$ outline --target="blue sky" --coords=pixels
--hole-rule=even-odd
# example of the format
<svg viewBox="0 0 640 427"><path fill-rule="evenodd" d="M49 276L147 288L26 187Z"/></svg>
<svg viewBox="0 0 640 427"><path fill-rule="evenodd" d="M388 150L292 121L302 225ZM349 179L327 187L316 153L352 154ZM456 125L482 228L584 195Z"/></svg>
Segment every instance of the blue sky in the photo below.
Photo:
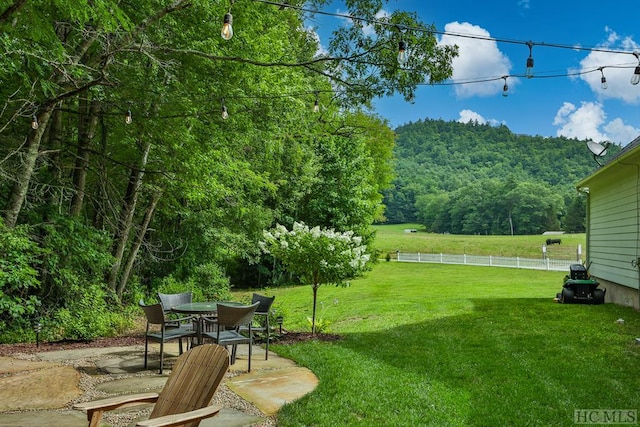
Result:
<svg viewBox="0 0 640 427"><path fill-rule="evenodd" d="M517 134L549 136L563 136L600 142L610 141L624 146L640 134L640 85L631 85L630 79L639 60L631 53L640 49L640 30L635 21L640 5L636 0L621 0L615 2L562 0L448 0L389 0L380 14L389 13L396 9L415 11L425 24L434 24L439 31L486 36L500 40L532 41L535 64L533 79L508 77L508 97L502 96L503 79L491 82L442 86L419 86L414 104L397 97L380 99L375 102L375 111L394 127L419 119L472 120L494 124L504 124ZM524 75L529 48L525 45L444 35L437 36L440 43L458 44L460 55L454 61L454 74L450 83L511 75ZM322 44L328 41L323 35L329 26L349 25L344 19L317 15L314 21ZM630 52L625 54L549 47L542 44L572 46ZM338 1L322 10L333 13L347 13L347 9ZM600 66L607 80L608 88L602 90ZM565 75L589 70L593 71L572 77Z"/></svg>

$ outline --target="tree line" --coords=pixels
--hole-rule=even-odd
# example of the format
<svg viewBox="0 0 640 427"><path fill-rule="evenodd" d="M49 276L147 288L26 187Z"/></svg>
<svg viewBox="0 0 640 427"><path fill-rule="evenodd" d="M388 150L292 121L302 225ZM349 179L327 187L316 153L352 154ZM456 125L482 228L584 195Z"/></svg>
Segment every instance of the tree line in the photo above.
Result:
<svg viewBox="0 0 640 427"><path fill-rule="evenodd" d="M349 1L349 13L364 18L338 29L321 49L301 7L322 8L328 0L290 1L280 6L255 1L191 0L122 2L113 0L0 1L0 210L0 342L30 337L31 323L45 321L48 337L84 338L113 332L122 326L139 299L153 297L156 291L192 290L200 298L225 298L231 286L261 286L277 284L286 275L257 249L263 231L279 223L289 227L297 221L371 237L370 224L382 218L382 190L391 183L394 135L385 122L367 109L373 98L396 94L411 98L418 83L442 81L451 75L451 59L457 54L456 47L437 47L434 33L401 34L414 48L409 62L401 67L396 60L400 25L428 27L412 13L400 10L381 18L376 15L385 2L377 0ZM222 17L231 11L235 30L231 40L221 38Z"/></svg>
<svg viewBox="0 0 640 427"><path fill-rule="evenodd" d="M551 138L513 134L505 125L495 126L473 122L466 123L425 119L396 128L397 141L394 149L396 174L391 187L384 191L386 221L391 223L420 222L431 232L462 234L537 234L549 230L563 230L569 232L585 232L585 197L575 190L575 184L591 173L597 166L583 141L561 137ZM619 151L620 147L612 146L612 153Z"/></svg>

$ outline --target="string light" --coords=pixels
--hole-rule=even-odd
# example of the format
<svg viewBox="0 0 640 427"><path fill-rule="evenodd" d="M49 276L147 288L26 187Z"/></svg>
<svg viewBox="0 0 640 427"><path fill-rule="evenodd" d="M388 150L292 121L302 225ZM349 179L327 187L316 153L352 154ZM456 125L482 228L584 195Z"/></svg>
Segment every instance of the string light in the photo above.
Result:
<svg viewBox="0 0 640 427"><path fill-rule="evenodd" d="M312 110L319 113L319 93L330 93L334 95L347 94L347 90L326 89L311 92L307 91L265 95L254 95L234 96L233 99L266 99L295 98L308 97L309 94L315 94L315 99ZM464 80L417 83L416 86L456 86L468 84L475 84L493 82L502 79L504 82L502 96L508 97L508 88L507 79L511 77L525 77L523 74L511 74L493 77L475 78ZM627 64L619 64L617 65L609 65L582 70L578 70L566 73L551 74L537 73L531 78L541 79L578 76L600 71L604 77L603 68L633 68L635 67ZM185 117L193 113L184 113L186 114L162 115L156 115L155 118L164 119ZM640 52L633 54L638 57L639 63L635 68L639 81L640 79ZM224 119L228 119L228 111L223 98L222 115ZM128 110L125 122L129 125L132 121L131 110ZM38 126L37 119L34 114L32 122L32 126L35 130ZM407 99L412 104L415 100L415 94L412 92ZM211 111L196 113L199 114L210 114ZM194 104L192 99L190 105ZM131 103L131 101L121 101Z"/></svg>
<svg viewBox="0 0 640 427"><path fill-rule="evenodd" d="M131 110L128 110L125 117L125 124L129 125L130 124L132 123L132 115Z"/></svg>
<svg viewBox="0 0 640 427"><path fill-rule="evenodd" d="M229 116L227 108L223 98L222 103L222 105L221 116L223 120L225 120L229 118Z"/></svg>
<svg viewBox="0 0 640 427"><path fill-rule="evenodd" d="M317 92L315 92L315 99L314 103L313 110L314 113L318 113L320 111L319 102L319 93Z"/></svg>
<svg viewBox="0 0 640 427"><path fill-rule="evenodd" d="M529 48L529 52L530 52L528 59L527 57L525 76L529 79L533 77L533 74L534 60L532 56L532 52L533 42L530 41L526 43Z"/></svg>
<svg viewBox="0 0 640 427"><path fill-rule="evenodd" d="M555 43L536 42L536 43L512 39L499 38L474 34L459 33L428 28L420 26L410 26L404 25L401 27L405 30L417 31L425 33L443 35L449 35L454 37L467 38L490 41L515 44L528 45L529 43L548 47L561 48L576 51L585 51L628 54L629 51L615 50L599 47L588 47L577 44L567 45ZM280 8L288 8L316 15L322 15L342 18L365 23L399 28L399 24L393 24L387 21L370 18L365 18L342 13L336 13L328 12L316 9L311 9L286 3L268 0L253 0L251 1L276 6Z"/></svg>
<svg viewBox="0 0 640 427"><path fill-rule="evenodd" d="M268 0L252 0L252 1L270 5L277 6L281 9L286 8L297 10L304 13L337 17L368 24L375 24L383 26L393 27L400 29L439 35L446 35L454 37L466 38L489 41L499 43L505 43L526 45L529 47L530 53L527 63L526 72L524 76L528 78L534 78L533 71L534 60L532 54L532 48L534 44L547 47L567 49L575 51L601 52L615 54L629 54L629 51L611 49L603 47L592 47L584 46L578 43L569 45L564 44L526 41L471 34L459 33L439 30L422 26L412 26L393 24L388 21L376 19L360 17L343 13L335 13L293 5L283 2ZM639 79L637 84L640 83L640 62L633 77ZM487 81L485 80L479 80L478 82Z"/></svg>
<svg viewBox="0 0 640 427"><path fill-rule="evenodd" d="M230 0L230 5L229 10L224 16L223 24L221 32L221 35L224 40L230 40L233 36L233 29L232 25L233 21L233 17L231 13L231 7L233 4L233 0Z"/></svg>
<svg viewBox="0 0 640 427"><path fill-rule="evenodd" d="M39 124L36 115L33 115L32 118L31 127L33 130L37 130L39 128Z"/></svg>
<svg viewBox="0 0 640 427"><path fill-rule="evenodd" d="M598 69L600 70L601 74L601 88L605 91L608 87L607 81L605 76L604 75L603 68L605 67L599 67Z"/></svg>
<svg viewBox="0 0 640 427"><path fill-rule="evenodd" d="M398 45L398 49L397 60L400 66L403 66L408 62L409 56L407 49L407 46L405 41L401 40Z"/></svg>
<svg viewBox="0 0 640 427"><path fill-rule="evenodd" d="M300 98L307 97L311 94L315 95L314 103L312 108L314 112L320 112L319 93L329 93L333 95L343 95L349 92L346 90L327 89L310 92L306 91L265 95L253 95L233 96L232 99L269 99L292 98ZM521 74L511 74L499 76L479 78L475 78L464 80L416 83L416 86L454 86L494 82L501 79L504 81L502 95L508 98L508 84L507 79L511 77L519 78L525 76ZM620 64L618 65L609 65L582 70L578 70L566 73L551 74L537 73L531 78L542 79L578 76L600 71L603 75L603 68L635 68L627 64ZM156 115L155 118L170 119L168 118L185 117L192 113L185 114L163 115ZM223 119L229 118L228 110L225 104L225 98L223 98L221 111ZM125 121L129 125L132 121L131 110L128 110ZM412 91L406 100L411 103L415 102L415 95ZM32 126L38 126L37 122L37 118L33 115ZM640 81L640 63L636 68ZM210 110L196 114L212 114ZM119 101L124 102L133 103L130 101ZM193 100L188 103L193 105ZM640 52L636 54L640 56Z"/></svg>
<svg viewBox="0 0 640 427"><path fill-rule="evenodd" d="M631 81L630 81L632 85L637 85L640 81L640 53L636 52L632 53L638 60L638 66L635 67L634 73L631 78Z"/></svg>

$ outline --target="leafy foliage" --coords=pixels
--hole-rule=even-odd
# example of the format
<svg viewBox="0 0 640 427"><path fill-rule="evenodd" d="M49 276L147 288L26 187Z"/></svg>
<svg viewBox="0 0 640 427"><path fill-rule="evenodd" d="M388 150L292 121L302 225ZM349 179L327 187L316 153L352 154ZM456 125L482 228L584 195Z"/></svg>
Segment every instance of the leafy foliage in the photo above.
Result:
<svg viewBox="0 0 640 427"><path fill-rule="evenodd" d="M209 263L198 266L194 270L194 274L184 281L177 280L171 275L162 278L160 285L157 287L157 291L163 293L173 293L192 292L194 301L223 301L231 299L231 295L229 281L223 270L219 265L213 263Z"/></svg>
<svg viewBox="0 0 640 427"><path fill-rule="evenodd" d="M440 81L450 76L455 47L439 47L433 31L406 34L414 55L406 67L397 66L397 25L425 27L413 13L397 10L370 29L355 21L333 36L326 51L321 49L300 6L323 7L326 0L296 0L283 9L261 2L234 2L233 9L235 33L231 41L220 38L220 19L229 9L229 1L192 0L120 2L112 0L36 0L5 5L0 21L0 100L0 209L8 229L29 225L29 239L41 253L20 265L34 269L25 297L14 286L7 295L15 308L25 298L40 298L56 335L90 336L94 331L120 327L93 298L99 298L124 317L140 296L153 296L160 286L193 287L204 299L225 295L232 285L275 284L280 267L262 262L257 243L266 228L298 221L342 231L353 230L367 242L372 238L371 222L382 217L382 190L390 184L393 134L385 121L369 113L368 106L375 97L399 93L410 99L418 83ZM350 13L375 18L385 1L356 0L347 2ZM319 113L309 112L316 96L321 106ZM223 102L230 115L224 120L220 113ZM126 125L123 118L130 111L132 120Z"/></svg>
<svg viewBox="0 0 640 427"><path fill-rule="evenodd" d="M67 299L64 307L57 310L50 316L43 321L44 338L48 340L71 339L76 340L90 340L107 336L113 336L126 330L126 326L131 326L109 302L111 299L104 287L99 284L83 286L81 290L76 288L74 293L76 297Z"/></svg>
<svg viewBox="0 0 640 427"><path fill-rule="evenodd" d="M316 331L316 315L317 289L323 284L346 285L346 280L356 277L368 267L370 257L366 252L367 248L362 243L362 238L349 231L343 233L337 232L332 229L322 229L318 226L311 228L301 223L294 223L292 230L278 224L273 230L264 232L264 240L260 242L260 246L265 254L269 254L282 263L286 270L299 278L302 283L311 285L313 293L312 333Z"/></svg>
<svg viewBox="0 0 640 427"><path fill-rule="evenodd" d="M396 162L396 178L391 189L385 191L386 216L389 223L421 221L429 231L474 234L531 234L546 230L560 230L568 220L572 231L583 231L584 216L579 209L566 210L579 196L574 187L575 183L589 174L595 167L582 142L574 139L516 135L503 125L496 127L487 124L448 122L440 120L424 120L402 126L397 129Z"/></svg>
<svg viewBox="0 0 640 427"><path fill-rule="evenodd" d="M27 227L23 226L8 229L0 219L0 330L5 331L10 327L17 330L30 328L29 319L33 319L38 311L42 300L34 294L40 287L37 271L34 264L34 260L38 260L41 252L37 244L29 238Z"/></svg>

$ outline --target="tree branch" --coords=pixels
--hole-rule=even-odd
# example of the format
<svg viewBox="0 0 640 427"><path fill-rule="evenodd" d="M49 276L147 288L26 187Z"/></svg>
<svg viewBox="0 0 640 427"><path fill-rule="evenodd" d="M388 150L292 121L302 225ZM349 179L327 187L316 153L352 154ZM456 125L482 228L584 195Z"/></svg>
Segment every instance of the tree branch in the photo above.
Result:
<svg viewBox="0 0 640 427"><path fill-rule="evenodd" d="M2 22L8 20L10 16L24 5L27 1L28 0L16 0L13 4L8 7L5 11L0 14L0 22Z"/></svg>

